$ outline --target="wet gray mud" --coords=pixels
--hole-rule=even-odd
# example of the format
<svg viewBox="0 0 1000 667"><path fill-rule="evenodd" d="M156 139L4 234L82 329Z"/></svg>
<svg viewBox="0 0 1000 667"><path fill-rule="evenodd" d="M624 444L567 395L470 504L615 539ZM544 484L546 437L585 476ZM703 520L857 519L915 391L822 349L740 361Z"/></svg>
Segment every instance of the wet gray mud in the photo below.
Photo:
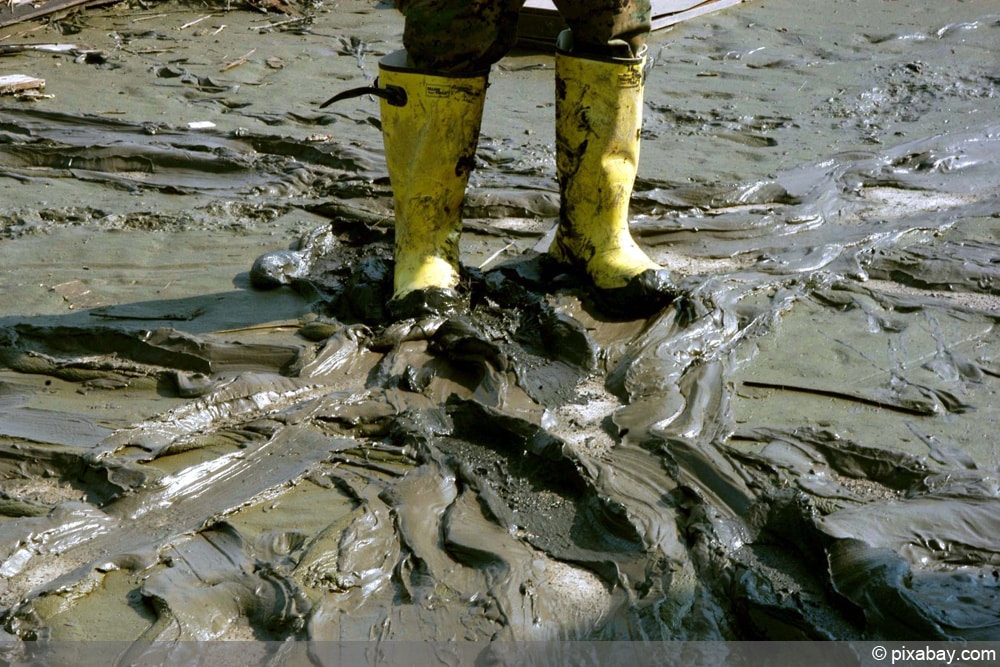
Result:
<svg viewBox="0 0 1000 667"><path fill-rule="evenodd" d="M601 314L572 277L560 275L539 258L558 211L552 156L551 55L517 53L495 68L462 245L470 313L456 318L386 325L381 310L391 269L391 206L374 101L359 99L321 113L317 102L374 76L378 55L396 47L402 22L387 6L354 1L306 11L307 19L274 28L275 16L168 4L150 20L122 5L74 15L71 38L104 55L81 59L29 49L0 58L5 67L44 76L51 98L4 102L0 110L0 301L0 619L5 639L137 641L119 657L136 662L154 639L183 652L184 640L349 640L1000 639L1000 513L997 509L1000 364L1000 16L992 2L924 3L754 1L653 36L641 172L633 203L634 232L653 256L675 270L684 295L648 321L614 321ZM7 42L66 42L57 22ZM34 650L13 640L4 650L14 662ZM204 28L179 28L209 12Z"/></svg>

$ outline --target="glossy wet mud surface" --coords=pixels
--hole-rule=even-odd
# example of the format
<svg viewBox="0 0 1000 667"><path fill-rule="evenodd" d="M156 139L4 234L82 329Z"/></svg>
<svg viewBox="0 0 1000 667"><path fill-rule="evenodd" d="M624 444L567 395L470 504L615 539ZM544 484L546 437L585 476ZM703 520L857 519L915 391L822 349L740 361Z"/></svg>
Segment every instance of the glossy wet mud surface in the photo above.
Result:
<svg viewBox="0 0 1000 667"><path fill-rule="evenodd" d="M50 100L2 100L0 111L0 618L5 636L51 640L748 639L1000 639L1000 514L997 509L1000 364L1000 15L991 1L926 6L925 2L751 3L654 35L648 79L642 165L633 203L634 231L653 257L675 269L685 296L648 321L609 321L570 277L546 274L538 259L558 211L552 151L552 59L547 54L515 54L494 69L462 247L472 311L462 318L385 326L380 310L391 265L391 206L374 101L359 99L320 112L318 102L374 76L378 56L396 47L403 23L389 7L346 1L314 11L310 20L264 29L276 16L220 8L196 27L182 27L209 11L168 3L146 13L117 6L76 15L68 35L46 27L0 43L75 43L104 55L82 59L36 50L0 57L3 68L45 77ZM276 251L285 287L252 289L249 271L258 256Z"/></svg>

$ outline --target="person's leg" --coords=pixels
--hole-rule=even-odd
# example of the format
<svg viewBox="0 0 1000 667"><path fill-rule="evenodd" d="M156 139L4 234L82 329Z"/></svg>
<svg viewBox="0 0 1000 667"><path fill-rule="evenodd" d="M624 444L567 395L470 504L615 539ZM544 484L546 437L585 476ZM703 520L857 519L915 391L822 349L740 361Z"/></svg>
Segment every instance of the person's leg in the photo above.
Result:
<svg viewBox="0 0 1000 667"><path fill-rule="evenodd" d="M569 27L572 35L572 48L574 53L603 59L622 58L637 58L644 50L646 40L651 30L651 0L553 0L560 14Z"/></svg>
<svg viewBox="0 0 1000 667"><path fill-rule="evenodd" d="M522 0L404 0L398 3L405 16L404 49L381 60L378 86L392 92L382 98L381 117L386 159L395 202L395 248L394 295L389 305L394 317L406 317L454 310L460 301L455 289L459 282L459 242L462 224L461 213L464 194L474 163L490 65L505 54L513 44L518 8Z"/></svg>
<svg viewBox="0 0 1000 667"><path fill-rule="evenodd" d="M524 0L396 0L396 5L405 16L403 46L413 67L443 74L467 75L484 71L510 51L516 43L518 15Z"/></svg>
<svg viewBox="0 0 1000 667"><path fill-rule="evenodd" d="M571 29L560 35L556 57L556 120L557 166L561 195L560 226L549 253L558 260L585 271L604 305L624 313L646 314L666 305L675 296L671 274L651 260L632 238L629 229L629 204L637 169L642 118L645 41L649 31L649 0L594 0L587 2L560 0L556 3Z"/></svg>
<svg viewBox="0 0 1000 667"><path fill-rule="evenodd" d="M468 179L473 168L487 81L486 72L464 76L446 76L414 69L407 64L405 52L399 51L380 61L379 87L401 94L381 99L381 121L386 161L394 199L395 236L394 253L394 293L388 308L395 317L405 317L452 310L458 305L458 297L454 290L459 281L459 240L462 226L461 211Z"/></svg>

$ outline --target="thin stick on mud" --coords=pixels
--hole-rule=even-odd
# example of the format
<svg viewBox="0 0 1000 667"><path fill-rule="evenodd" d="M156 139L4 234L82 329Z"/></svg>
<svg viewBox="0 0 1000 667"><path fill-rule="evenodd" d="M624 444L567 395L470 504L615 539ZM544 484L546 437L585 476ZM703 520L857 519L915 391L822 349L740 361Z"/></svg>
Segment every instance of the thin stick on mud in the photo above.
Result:
<svg viewBox="0 0 1000 667"><path fill-rule="evenodd" d="M133 17L131 20L133 23L146 21L150 20L161 19L167 17L167 14L156 14L152 15Z"/></svg>
<svg viewBox="0 0 1000 667"><path fill-rule="evenodd" d="M214 16L213 14L209 14L193 20L181 26L178 30L183 30L193 26L201 22Z"/></svg>
<svg viewBox="0 0 1000 667"><path fill-rule="evenodd" d="M506 252L515 245L513 242L507 244L503 247L496 251L484 260L478 267L481 270L487 266L491 264L499 257Z"/></svg>
<svg viewBox="0 0 1000 667"><path fill-rule="evenodd" d="M235 60L225 64L223 66L221 69L222 72L228 71L244 64L248 62L250 57L257 49L253 49L243 56Z"/></svg>
<svg viewBox="0 0 1000 667"><path fill-rule="evenodd" d="M252 27L251 29L259 31L263 31L282 26L308 21L310 17L299 17L286 20L265 24L267 25Z"/></svg>

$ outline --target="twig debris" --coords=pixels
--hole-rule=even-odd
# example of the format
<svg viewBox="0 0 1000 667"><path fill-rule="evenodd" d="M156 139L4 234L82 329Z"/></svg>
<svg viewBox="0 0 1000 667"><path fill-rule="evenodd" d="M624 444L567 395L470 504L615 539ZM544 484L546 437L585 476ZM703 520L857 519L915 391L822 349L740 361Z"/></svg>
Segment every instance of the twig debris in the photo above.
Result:
<svg viewBox="0 0 1000 667"><path fill-rule="evenodd" d="M256 47L244 55L237 59L224 64L220 71L228 71L249 62L249 57L256 51Z"/></svg>

